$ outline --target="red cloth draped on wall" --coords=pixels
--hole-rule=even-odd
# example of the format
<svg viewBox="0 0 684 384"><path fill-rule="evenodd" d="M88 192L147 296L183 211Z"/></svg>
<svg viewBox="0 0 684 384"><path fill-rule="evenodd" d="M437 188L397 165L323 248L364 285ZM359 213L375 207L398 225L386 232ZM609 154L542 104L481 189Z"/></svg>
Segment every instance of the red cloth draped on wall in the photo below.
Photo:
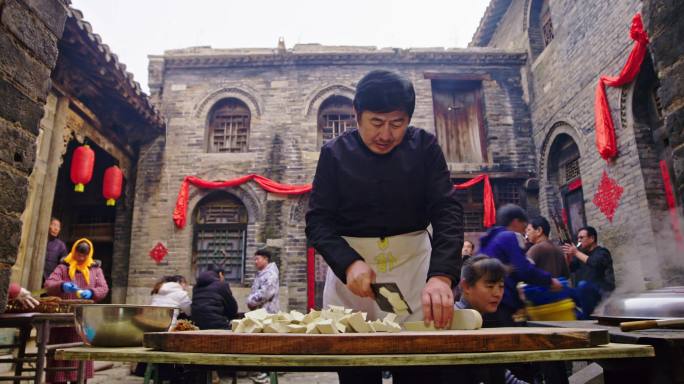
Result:
<svg viewBox="0 0 684 384"><path fill-rule="evenodd" d="M189 197L189 187L191 184L199 188L206 189L213 189L233 187L238 186L252 180L258 184L265 190L272 193L287 195L297 195L310 192L312 188L312 184L294 185L282 184L256 174L251 174L229 180L223 181L207 181L194 176L186 176L181 184L173 214L173 219L177 228L182 229L186 225L187 215L187 208ZM494 225L496 214L493 195L488 175L482 174L462 184L454 185L454 189L466 189L484 180L484 226L488 228Z"/></svg>
<svg viewBox="0 0 684 384"><path fill-rule="evenodd" d="M312 189L312 184L296 185L281 184L257 174L249 174L241 177L225 181L207 181L194 176L186 176L183 181L179 191L175 208L173 214L173 219L177 228L181 229L185 227L187 216L187 206L189 198L189 185L191 184L199 188L206 189L214 189L238 186L252 180L258 184L265 190L272 193L287 195L295 195L307 193Z"/></svg>
<svg viewBox="0 0 684 384"><path fill-rule="evenodd" d="M640 67L647 51L647 46L649 42L647 34L644 29L641 16L638 12L633 18L630 30L630 36L635 42L625 65L617 77L601 76L598 82L595 93L595 107L596 145L600 155L603 159L608 160L614 158L617 154L617 146L615 136L615 130L606 94L605 86L618 87L632 82L640 70Z"/></svg>
<svg viewBox="0 0 684 384"><path fill-rule="evenodd" d="M489 178L485 173L463 183L454 185L454 189L459 190L467 189L482 181L484 182L484 194L483 198L484 212L484 227L488 228L494 225L496 221L496 212L493 194Z"/></svg>

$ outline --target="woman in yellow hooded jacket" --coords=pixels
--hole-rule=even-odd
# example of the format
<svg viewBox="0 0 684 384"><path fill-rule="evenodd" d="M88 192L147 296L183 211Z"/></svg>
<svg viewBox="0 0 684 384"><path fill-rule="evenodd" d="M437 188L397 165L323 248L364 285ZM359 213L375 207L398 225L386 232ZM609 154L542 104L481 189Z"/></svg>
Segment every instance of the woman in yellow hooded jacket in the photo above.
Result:
<svg viewBox="0 0 684 384"><path fill-rule="evenodd" d="M45 282L44 286L47 291L48 295L61 297L63 299L90 299L97 302L105 298L109 289L99 262L93 259L94 247L88 239L82 238L75 242L70 253L59 264ZM51 331L49 344L57 344L82 341L74 328L58 328ZM48 370L46 374L46 383L58 383L75 382L77 378L77 371L56 371ZM78 367L78 361L59 361L48 358L47 367L51 368ZM93 378L93 364L90 360L86 365L86 378Z"/></svg>

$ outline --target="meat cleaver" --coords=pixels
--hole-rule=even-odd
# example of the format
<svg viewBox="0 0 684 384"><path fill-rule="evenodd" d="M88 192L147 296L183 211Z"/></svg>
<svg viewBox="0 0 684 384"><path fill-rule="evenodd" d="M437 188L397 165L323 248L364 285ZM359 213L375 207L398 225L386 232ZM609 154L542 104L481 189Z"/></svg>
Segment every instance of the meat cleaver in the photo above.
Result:
<svg viewBox="0 0 684 384"><path fill-rule="evenodd" d="M401 292L397 284L389 282L391 283L371 283L371 288L373 291L375 296L375 300L381 310L385 312L400 314L405 313L413 313L410 307Z"/></svg>

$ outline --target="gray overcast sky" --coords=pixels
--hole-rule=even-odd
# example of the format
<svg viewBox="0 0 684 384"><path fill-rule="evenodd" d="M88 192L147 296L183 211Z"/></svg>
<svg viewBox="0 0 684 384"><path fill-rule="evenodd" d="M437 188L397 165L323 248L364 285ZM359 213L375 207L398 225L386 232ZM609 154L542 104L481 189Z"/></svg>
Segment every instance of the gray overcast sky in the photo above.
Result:
<svg viewBox="0 0 684 384"><path fill-rule="evenodd" d="M319 0L243 0L239 1L221 0L72 0L72 6L82 11L85 19L92 24L93 29L119 58L147 93L147 54L160 54L169 49L208 45L214 48L276 47L279 36L284 37L288 49L297 43L318 43L326 45L365 45L381 47L465 47L477 27L489 0L346 0L339 1Z"/></svg>

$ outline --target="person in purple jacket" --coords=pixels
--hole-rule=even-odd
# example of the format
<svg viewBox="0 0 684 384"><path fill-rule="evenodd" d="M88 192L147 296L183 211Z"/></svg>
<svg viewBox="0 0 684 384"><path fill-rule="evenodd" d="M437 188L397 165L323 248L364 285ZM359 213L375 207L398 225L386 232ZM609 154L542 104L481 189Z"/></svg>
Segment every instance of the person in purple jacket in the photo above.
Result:
<svg viewBox="0 0 684 384"><path fill-rule="evenodd" d="M488 230L486 234L480 239L479 253L498 259L504 264L511 268L511 273L504 279L504 293L502 301L496 313L496 319L504 325L515 325L513 314L525 306L520 298L516 287L517 283L523 281L527 283L544 287L551 287L552 291L562 289L561 283L547 272L534 266L527 258L524 252L525 242L523 235L527 226L528 218L524 210L519 206L512 204L507 204L498 209L496 226Z"/></svg>
<svg viewBox="0 0 684 384"><path fill-rule="evenodd" d="M62 240L58 238L61 230L61 223L59 219L52 217L49 227L48 238L43 275L43 280L47 280L48 278L59 264L62 259L67 256L67 249L65 244Z"/></svg>

